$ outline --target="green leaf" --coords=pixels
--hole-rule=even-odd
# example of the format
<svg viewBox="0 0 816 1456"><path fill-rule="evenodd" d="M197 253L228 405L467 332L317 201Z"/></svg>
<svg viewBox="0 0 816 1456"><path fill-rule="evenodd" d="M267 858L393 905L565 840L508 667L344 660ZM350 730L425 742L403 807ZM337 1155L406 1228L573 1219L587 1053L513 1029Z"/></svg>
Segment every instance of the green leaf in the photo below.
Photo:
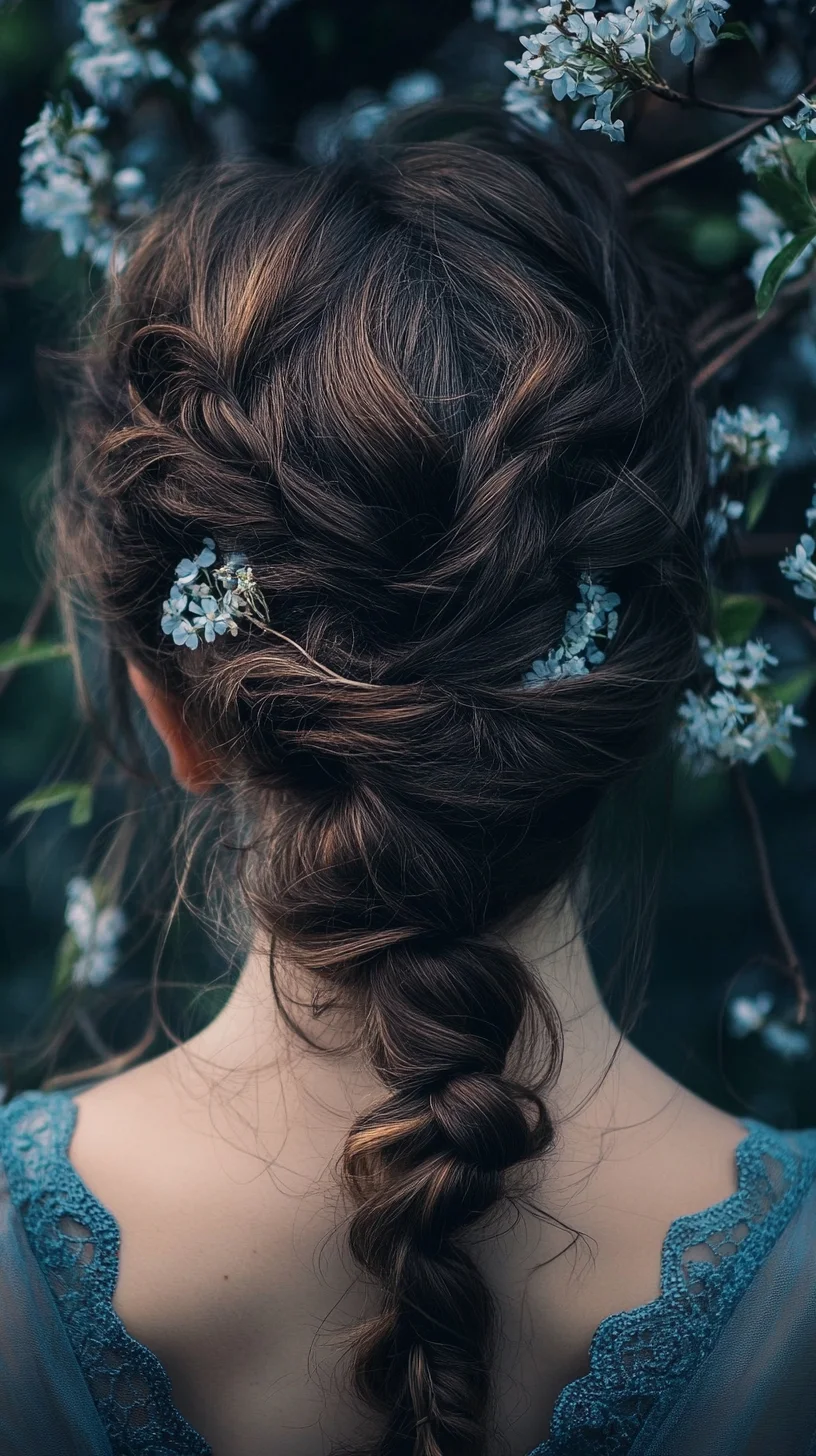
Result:
<svg viewBox="0 0 816 1456"><path fill-rule="evenodd" d="M816 226L812 226L799 233L772 259L761 280L757 290L756 299L758 316L762 317L768 310L785 276L806 248L816 237Z"/></svg>
<svg viewBox="0 0 816 1456"><path fill-rule="evenodd" d="M816 684L816 665L810 665L801 669L784 681L771 683L768 694L780 703L799 705L805 702Z"/></svg>
<svg viewBox="0 0 816 1456"><path fill-rule="evenodd" d="M769 766L774 776L781 785L788 783L793 767L793 758L783 753L780 749L775 747L769 750L766 755Z"/></svg>
<svg viewBox="0 0 816 1456"><path fill-rule="evenodd" d="M92 811L92 789L90 784L64 781L48 785L35 791L16 803L9 812L9 819L14 820L26 814L39 812L45 809L68 803L73 805L69 822L75 825L81 825L89 822Z"/></svg>
<svg viewBox="0 0 816 1456"><path fill-rule="evenodd" d="M51 986L52 994L56 997L71 987L73 968L80 954L80 949L71 931L67 930L60 940L55 960Z"/></svg>
<svg viewBox="0 0 816 1456"><path fill-rule="evenodd" d="M765 605L759 598L746 594L717 594L715 598L715 623L717 634L725 644L733 646L740 645L748 639L765 611Z"/></svg>
<svg viewBox="0 0 816 1456"><path fill-rule="evenodd" d="M93 792L90 784L82 784L75 796L69 819L70 824L75 827L80 827L88 824L91 820L93 812Z"/></svg>
<svg viewBox="0 0 816 1456"><path fill-rule="evenodd" d="M756 178L756 189L760 195L791 231L798 232L814 223L816 213L806 185L801 180L774 167L761 169Z"/></svg>
<svg viewBox="0 0 816 1456"><path fill-rule="evenodd" d="M66 643L59 642L38 641L27 645L22 645L15 639L0 645L0 671L28 666L70 656L70 650Z"/></svg>
<svg viewBox="0 0 816 1456"><path fill-rule="evenodd" d="M730 21L722 26L717 33L717 42L733 40L735 41L747 40L759 54L759 47L752 31L743 21Z"/></svg>
<svg viewBox="0 0 816 1456"><path fill-rule="evenodd" d="M806 141L796 137L787 141L785 147L785 156L794 175L805 193L809 196L814 184L816 159L816 141Z"/></svg>
<svg viewBox="0 0 816 1456"><path fill-rule="evenodd" d="M773 473L769 470L750 493L747 500L742 522L747 530L753 529L761 517L768 502L773 484Z"/></svg>

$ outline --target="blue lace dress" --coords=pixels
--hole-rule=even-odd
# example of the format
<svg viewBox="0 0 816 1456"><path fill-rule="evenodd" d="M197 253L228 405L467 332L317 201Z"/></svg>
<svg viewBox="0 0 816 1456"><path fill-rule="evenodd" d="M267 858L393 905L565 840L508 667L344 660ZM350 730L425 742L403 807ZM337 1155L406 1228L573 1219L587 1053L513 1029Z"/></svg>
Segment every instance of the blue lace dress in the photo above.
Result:
<svg viewBox="0 0 816 1456"><path fill-rule="evenodd" d="M548 1437L532 1456L816 1456L816 1131L783 1133L751 1120L737 1151L737 1192L700 1214L677 1219L667 1233L663 1250L661 1295L650 1304L604 1319L591 1342L589 1374L568 1384L558 1399ZM210 1447L173 1406L169 1380L157 1358L129 1335L113 1309L119 1240L116 1222L83 1185L68 1158L77 1105L67 1093L25 1093L0 1110L0 1454L13 1456L209 1456Z"/></svg>

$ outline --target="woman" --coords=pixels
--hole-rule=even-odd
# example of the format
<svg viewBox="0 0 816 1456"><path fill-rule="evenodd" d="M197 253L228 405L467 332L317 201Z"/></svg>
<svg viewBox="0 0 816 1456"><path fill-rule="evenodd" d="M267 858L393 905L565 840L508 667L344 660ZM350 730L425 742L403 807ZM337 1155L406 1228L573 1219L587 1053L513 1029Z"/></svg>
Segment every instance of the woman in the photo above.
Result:
<svg viewBox="0 0 816 1456"><path fill-rule="evenodd" d="M231 856L222 891L247 943L246 963L227 1006L203 1032L162 1057L74 1093L23 1094L2 1111L0 1149L5 1178L2 1452L473 1456L483 1453L802 1453L816 1449L814 1253L816 1138L740 1122L688 1093L622 1037L599 996L582 938L588 844L609 790L629 783L666 732L680 687L693 667L705 596L698 523L704 452L685 346L660 273L629 237L616 190L569 140L540 141L485 120L458 140L382 146L352 162L300 174L254 164L221 170L152 221L120 279L88 362L75 427L75 472L56 502L56 548L65 586L81 591L168 751L177 782L225 813Z"/></svg>

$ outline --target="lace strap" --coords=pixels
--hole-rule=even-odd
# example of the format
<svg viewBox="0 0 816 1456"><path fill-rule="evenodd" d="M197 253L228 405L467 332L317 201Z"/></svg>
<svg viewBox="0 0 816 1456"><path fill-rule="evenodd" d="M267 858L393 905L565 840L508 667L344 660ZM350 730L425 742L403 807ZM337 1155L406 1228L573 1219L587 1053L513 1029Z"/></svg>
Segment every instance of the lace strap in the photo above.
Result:
<svg viewBox="0 0 816 1456"><path fill-rule="evenodd" d="M568 1384L556 1402L549 1438L529 1456L626 1456L644 1424L658 1406L667 1410L711 1349L735 1306L813 1183L816 1172L816 1132L785 1134L754 1120L744 1120L748 1135L736 1148L737 1190L723 1201L699 1213L680 1217L672 1223L663 1242L660 1296L649 1304L605 1318L594 1335L589 1351L590 1373Z"/></svg>
<svg viewBox="0 0 816 1456"><path fill-rule="evenodd" d="M209 1446L173 1406L169 1378L156 1356L128 1334L112 1306L118 1272L120 1236L114 1217L90 1194L69 1161L69 1149L78 1110L69 1093L30 1092L19 1095L0 1111L0 1158L5 1168L11 1198L18 1209L32 1249L53 1294L65 1328L116 1456L212 1456Z"/></svg>

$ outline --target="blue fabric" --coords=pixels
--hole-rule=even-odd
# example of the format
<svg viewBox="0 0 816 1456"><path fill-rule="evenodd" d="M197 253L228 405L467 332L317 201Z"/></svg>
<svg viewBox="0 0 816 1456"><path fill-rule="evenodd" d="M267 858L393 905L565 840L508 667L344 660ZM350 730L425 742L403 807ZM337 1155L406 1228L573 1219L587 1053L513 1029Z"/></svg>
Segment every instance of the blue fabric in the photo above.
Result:
<svg viewBox="0 0 816 1456"><path fill-rule="evenodd" d="M746 1136L737 1149L738 1189L730 1198L701 1213L674 1221L663 1244L662 1294L655 1302L605 1319L592 1339L589 1373L566 1387L556 1404L550 1437L529 1456L797 1456L816 1456L816 1132L780 1133L758 1122L746 1122ZM77 1109L67 1093L26 1093L0 1111L0 1205L0 1452L13 1456L211 1456L209 1446L173 1406L168 1376L154 1355L129 1336L112 1308L120 1237L114 1220L82 1183L67 1157Z"/></svg>

